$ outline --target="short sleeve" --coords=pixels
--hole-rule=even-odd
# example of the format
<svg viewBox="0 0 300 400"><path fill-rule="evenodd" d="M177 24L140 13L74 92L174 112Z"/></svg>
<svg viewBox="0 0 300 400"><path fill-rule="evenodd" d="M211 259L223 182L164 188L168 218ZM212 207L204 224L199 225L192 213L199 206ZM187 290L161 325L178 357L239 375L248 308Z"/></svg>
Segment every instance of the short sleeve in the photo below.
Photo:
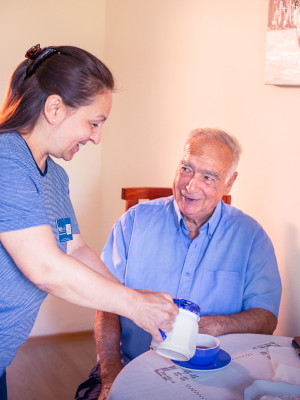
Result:
<svg viewBox="0 0 300 400"><path fill-rule="evenodd" d="M275 254L273 246L269 238L263 229L259 229L253 239L253 241L246 271L244 292L243 301L243 309L258 308L263 308L273 313L278 318L282 287Z"/></svg>
<svg viewBox="0 0 300 400"><path fill-rule="evenodd" d="M47 216L41 198L41 190L34 181L34 177L29 168L23 164L18 157L14 154L12 150L5 150L1 149L0 154L0 231L8 231L22 229L34 226L47 224Z"/></svg>
<svg viewBox="0 0 300 400"><path fill-rule="evenodd" d="M132 233L134 222L134 218L135 212L134 208L132 208L118 220L113 227L102 253L101 258L104 263L113 275L117 277L122 284L125 284L125 279L127 264L128 251Z"/></svg>

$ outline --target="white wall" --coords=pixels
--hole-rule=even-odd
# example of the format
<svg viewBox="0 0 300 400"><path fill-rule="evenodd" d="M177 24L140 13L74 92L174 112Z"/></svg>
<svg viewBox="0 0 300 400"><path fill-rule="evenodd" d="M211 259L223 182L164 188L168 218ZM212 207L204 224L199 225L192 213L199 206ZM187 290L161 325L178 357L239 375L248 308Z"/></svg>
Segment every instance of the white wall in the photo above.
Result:
<svg viewBox="0 0 300 400"><path fill-rule="evenodd" d="M71 194L83 234L94 249L100 253L112 225L125 208L120 198L120 187L125 186L148 185L171 185L180 150L187 133L193 128L207 126L223 128L237 136L244 150L239 169L239 176L233 189L233 204L256 218L264 227L274 243L284 287L277 334L294 335L300 331L300 295L297 285L300 279L300 219L297 211L300 200L298 150L300 146L299 121L300 88L264 86L265 47L268 5L268 0L243 1L239 0L150 0L54 1L46 7L35 0L25 3L14 0L0 7L0 24L1 42L1 53L8 56L1 58L0 95L4 94L6 82L11 69L20 61L27 48L39 41L42 45L67 43L83 47L93 52L105 61L116 77L119 90L114 95L114 103L110 118L105 124L101 147L88 147L78 154L71 163L64 163L71 180ZM94 311L65 304L49 296L42 308L33 331L33 335L92 328ZM30 20L34 9L44 18ZM22 17L17 14L18 6L22 7Z"/></svg>

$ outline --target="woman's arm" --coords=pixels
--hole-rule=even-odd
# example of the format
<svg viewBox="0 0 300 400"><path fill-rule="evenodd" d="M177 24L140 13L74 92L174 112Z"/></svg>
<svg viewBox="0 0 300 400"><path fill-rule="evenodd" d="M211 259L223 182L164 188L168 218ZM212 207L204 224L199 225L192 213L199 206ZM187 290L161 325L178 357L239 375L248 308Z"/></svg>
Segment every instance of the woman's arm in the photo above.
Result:
<svg viewBox="0 0 300 400"><path fill-rule="evenodd" d="M172 324L178 311L177 307L173 303L172 298L169 294L146 291L142 292L133 290L105 277L73 257L60 251L57 245L50 226L44 225L25 229L0 233L0 239L3 245L23 274L41 289L65 300L79 305L119 314L131 319L138 325L150 333L156 339L161 342L161 336L158 329L162 329L168 332L172 330Z"/></svg>

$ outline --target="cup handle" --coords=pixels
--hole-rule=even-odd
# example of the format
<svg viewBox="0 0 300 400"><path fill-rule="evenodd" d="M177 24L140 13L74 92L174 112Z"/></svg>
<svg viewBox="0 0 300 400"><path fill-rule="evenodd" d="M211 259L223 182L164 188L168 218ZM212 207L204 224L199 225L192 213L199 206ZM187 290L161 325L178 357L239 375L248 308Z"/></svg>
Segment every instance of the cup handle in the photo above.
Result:
<svg viewBox="0 0 300 400"><path fill-rule="evenodd" d="M165 332L159 329L160 332L163 340L164 341L167 337Z"/></svg>

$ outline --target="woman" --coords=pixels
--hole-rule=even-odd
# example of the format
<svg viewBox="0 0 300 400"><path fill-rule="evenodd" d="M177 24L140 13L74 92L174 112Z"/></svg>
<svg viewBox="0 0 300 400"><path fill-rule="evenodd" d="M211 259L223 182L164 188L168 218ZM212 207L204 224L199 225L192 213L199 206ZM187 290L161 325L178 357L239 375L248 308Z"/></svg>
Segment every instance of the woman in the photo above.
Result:
<svg viewBox="0 0 300 400"><path fill-rule="evenodd" d="M0 346L0 398L6 398L5 368L10 364L19 346L25 342L31 330L40 306L46 295L50 293L67 301L84 306L120 314L127 317L152 334L156 341L162 341L158 328L169 331L178 310L169 294L133 290L122 285L112 276L95 252L87 246L81 235L69 197L67 173L52 160L51 156L69 161L79 149L89 141L95 144L100 142L102 126L110 112L114 82L111 73L101 61L86 51L72 46L59 46L41 48L37 44L26 53L26 58L13 73L7 95L0 113Z"/></svg>

